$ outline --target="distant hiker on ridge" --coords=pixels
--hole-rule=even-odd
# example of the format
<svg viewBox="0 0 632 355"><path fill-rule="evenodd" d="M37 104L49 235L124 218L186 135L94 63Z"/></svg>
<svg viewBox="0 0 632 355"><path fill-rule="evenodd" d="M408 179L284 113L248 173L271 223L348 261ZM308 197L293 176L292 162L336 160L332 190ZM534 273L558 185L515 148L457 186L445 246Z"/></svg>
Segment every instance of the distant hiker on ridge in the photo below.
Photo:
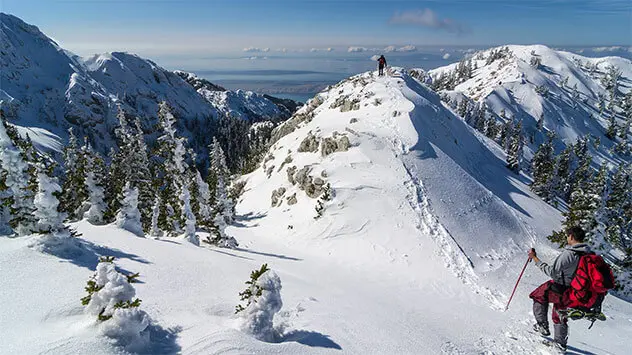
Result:
<svg viewBox="0 0 632 355"><path fill-rule="evenodd" d="M571 227L566 230L567 238L567 245L563 252L556 258L552 265L549 265L538 258L534 249L529 250L528 256L543 272L552 279L541 285L528 296L533 299L533 312L537 322L534 326L534 330L544 336L550 336L548 317L548 304L553 303L552 319L554 324L554 339L556 347L560 350L565 351L566 349L568 336L568 326L566 317L560 318L557 311L567 307L566 297L564 297L565 291L569 288L577 270L581 255L591 253L590 247L584 242L585 236L585 232L579 227Z"/></svg>
<svg viewBox="0 0 632 355"><path fill-rule="evenodd" d="M384 75L384 68L386 67L387 63L385 58L382 54L377 61L378 61L379 74L377 75L382 76Z"/></svg>

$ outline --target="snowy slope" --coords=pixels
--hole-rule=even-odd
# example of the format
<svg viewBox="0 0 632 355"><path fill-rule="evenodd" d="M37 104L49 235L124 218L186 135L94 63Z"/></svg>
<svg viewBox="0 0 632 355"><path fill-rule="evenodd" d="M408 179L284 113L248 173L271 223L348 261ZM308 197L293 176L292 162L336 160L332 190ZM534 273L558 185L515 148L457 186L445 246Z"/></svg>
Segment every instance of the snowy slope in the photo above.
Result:
<svg viewBox="0 0 632 355"><path fill-rule="evenodd" d="M503 108L507 116L522 120L528 137L533 136L534 140L529 145L533 150L546 139L546 134L537 131L536 125L539 118L544 116L544 128L557 133L556 144L558 148L588 134L600 139L602 145L596 149L591 145L590 150L596 158L595 162L616 161L622 158L608 153L614 144L604 135L608 124L607 119L601 116L597 107L600 95L607 98L609 94L600 81L608 66L615 65L622 73L620 90L625 93L630 89L628 84L632 78L632 61L618 57L590 58L567 52L557 51L542 45L518 46L518 45L507 46L512 54L508 58L498 59L488 64L486 60L493 49L474 54L472 58L475 69L472 77L456 86L454 90L446 93L453 98L458 98L462 94L477 102L485 101L489 108L498 116ZM429 71L432 77L436 78L442 74L454 71L458 64L456 63ZM550 92L546 97L536 92L538 86L546 87ZM530 62L532 57L538 58L542 64L539 68L531 67ZM572 98L576 87L578 99Z"/></svg>
<svg viewBox="0 0 632 355"><path fill-rule="evenodd" d="M440 103L439 96L400 70L393 77L378 78L372 73L359 74L323 92L274 132L275 142L262 168L242 178L248 183L237 207L238 221L227 231L241 243L238 250L197 247L176 238L157 240L136 237L111 225L96 228L83 221L75 225L85 252L61 257L43 254L28 248L31 238L0 239L0 270L8 270L0 283L0 330L4 335L0 353L80 353L111 354L119 350L98 334L93 318L83 314L79 299L86 294L82 289L94 269L97 255L116 255L119 269L142 274L136 288L144 310L153 318L152 341L146 353L222 354L298 354L321 353L376 354L519 354L548 353L531 332L531 303L526 294L547 278L530 264L508 312L502 311L526 256L525 250L534 245L546 261L557 255L543 236L559 225L559 214L530 193L523 179L504 169L503 155ZM233 312L250 271L266 263L281 276L284 309L275 319L282 335L278 344L263 343L236 330ZM585 323L572 323L569 346L577 353L626 354L631 326L632 305L610 296L604 306L609 319L588 331ZM325 182L332 186L332 199L325 202L321 218L315 219L316 196ZM271 195L281 187L286 188L273 207Z"/></svg>
<svg viewBox="0 0 632 355"><path fill-rule="evenodd" d="M179 73L165 70L153 62L128 53L117 52L101 54L86 58L76 56L62 49L34 26L25 23L16 17L2 13L0 20L0 107L9 121L19 127L22 132L31 133L31 137L40 149L56 151L65 139L68 127L74 127L76 134L87 137L105 153L111 145L113 130L118 123L116 116L116 107L119 103L128 114L141 117L146 128L154 126L160 101L167 101L181 122L178 127L187 135L187 121L198 120L197 126L210 125L212 120L223 114L229 114L248 120L284 120L292 114L286 108L252 92L221 92L216 95L208 94L206 87L198 88Z"/></svg>

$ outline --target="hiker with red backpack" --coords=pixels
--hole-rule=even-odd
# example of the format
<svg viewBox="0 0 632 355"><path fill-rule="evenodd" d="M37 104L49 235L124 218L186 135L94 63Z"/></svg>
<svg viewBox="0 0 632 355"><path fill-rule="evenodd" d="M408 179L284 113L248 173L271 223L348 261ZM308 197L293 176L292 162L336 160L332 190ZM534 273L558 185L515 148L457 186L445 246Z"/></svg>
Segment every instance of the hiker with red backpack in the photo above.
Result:
<svg viewBox="0 0 632 355"><path fill-rule="evenodd" d="M569 310L580 312L588 312L601 315L601 303L608 289L614 288L614 279L611 270L601 257L593 253L585 241L585 232L579 227L571 227L566 230L567 238L567 246L551 265L539 259L534 249L529 250L528 256L543 272L552 279L541 285L528 296L533 299L533 312L537 323L534 326L534 330L544 336L550 335L548 319L548 309L549 303L553 304L552 318L554 326L554 344L560 351L566 351L568 335L568 318L577 319L569 314Z"/></svg>
<svg viewBox="0 0 632 355"><path fill-rule="evenodd" d="M379 71L378 75L381 76L385 75L384 74L384 69L386 66L387 65L385 57L382 54L378 59L378 67Z"/></svg>

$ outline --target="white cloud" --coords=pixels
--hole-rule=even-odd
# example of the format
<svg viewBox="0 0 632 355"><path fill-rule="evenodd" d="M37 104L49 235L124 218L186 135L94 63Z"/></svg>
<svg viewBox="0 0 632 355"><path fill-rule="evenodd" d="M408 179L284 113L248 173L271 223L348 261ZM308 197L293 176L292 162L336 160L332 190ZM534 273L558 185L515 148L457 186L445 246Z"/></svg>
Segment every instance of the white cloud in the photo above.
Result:
<svg viewBox="0 0 632 355"><path fill-rule="evenodd" d="M445 60L447 60L451 57L450 53L445 53L442 58Z"/></svg>
<svg viewBox="0 0 632 355"><path fill-rule="evenodd" d="M623 51L632 49L632 47L629 48L620 46L613 46L609 47L596 47L591 49L595 52L608 52Z"/></svg>
<svg viewBox="0 0 632 355"><path fill-rule="evenodd" d="M417 51L417 48L415 46L411 45L407 45L398 49L399 52L413 52Z"/></svg>
<svg viewBox="0 0 632 355"><path fill-rule="evenodd" d="M334 49L330 47L326 48L311 48L309 51L313 53L318 52L330 52L334 51Z"/></svg>
<svg viewBox="0 0 632 355"><path fill-rule="evenodd" d="M464 25L459 23L452 19L446 18L439 18L437 14L433 11L431 9L425 8L426 9L401 12L392 16L389 22L392 24L402 24L426 27L443 30L450 32L461 34L469 32Z"/></svg>
<svg viewBox="0 0 632 355"><path fill-rule="evenodd" d="M265 52L269 52L270 50L271 49L267 48L249 47L247 47L243 49L243 52L252 53Z"/></svg>
<svg viewBox="0 0 632 355"><path fill-rule="evenodd" d="M348 50L349 53L356 53L363 52L367 51L367 48L363 47L359 47L351 46L353 47L349 47Z"/></svg>
<svg viewBox="0 0 632 355"><path fill-rule="evenodd" d="M397 50L396 47L391 45L392 46L386 46L388 47L384 48L384 52L388 53L393 52L395 52Z"/></svg>

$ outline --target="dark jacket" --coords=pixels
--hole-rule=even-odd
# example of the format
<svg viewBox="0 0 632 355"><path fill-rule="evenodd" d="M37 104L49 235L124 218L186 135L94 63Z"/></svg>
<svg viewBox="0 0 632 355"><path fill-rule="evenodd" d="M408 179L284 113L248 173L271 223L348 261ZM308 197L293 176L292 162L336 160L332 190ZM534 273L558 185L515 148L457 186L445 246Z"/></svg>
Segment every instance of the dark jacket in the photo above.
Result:
<svg viewBox="0 0 632 355"><path fill-rule="evenodd" d="M536 262L536 265L548 276L556 283L565 286L569 286L576 272L581 252L582 253L587 253L591 252L590 246L584 243L580 243L573 246L566 246L564 250L555 260L552 265L549 265L545 262Z"/></svg>
<svg viewBox="0 0 632 355"><path fill-rule="evenodd" d="M385 67L387 64L385 59L384 56L381 56L378 60L379 66L381 67Z"/></svg>

